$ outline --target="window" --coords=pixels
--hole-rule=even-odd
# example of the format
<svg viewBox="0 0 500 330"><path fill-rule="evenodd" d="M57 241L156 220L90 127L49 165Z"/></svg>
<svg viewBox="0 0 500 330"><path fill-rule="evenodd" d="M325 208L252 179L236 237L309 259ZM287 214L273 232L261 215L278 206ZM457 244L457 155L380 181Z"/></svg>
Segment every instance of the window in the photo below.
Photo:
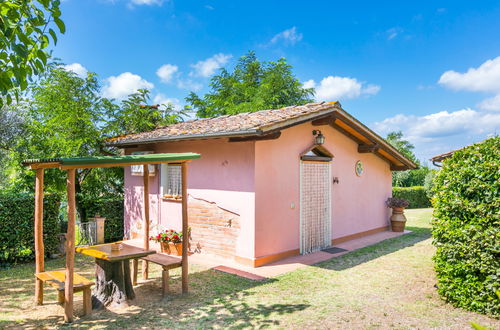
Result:
<svg viewBox="0 0 500 330"><path fill-rule="evenodd" d="M163 192L163 197L167 199L182 200L182 179L181 164L161 164L161 184Z"/></svg>
<svg viewBox="0 0 500 330"><path fill-rule="evenodd" d="M142 164L140 165L131 165L131 175L134 176L143 176L143 166ZM154 176L156 167L155 165L148 165L149 175L150 176ZM139 151L137 152L132 152L131 155L138 155L151 154L154 152L152 151Z"/></svg>

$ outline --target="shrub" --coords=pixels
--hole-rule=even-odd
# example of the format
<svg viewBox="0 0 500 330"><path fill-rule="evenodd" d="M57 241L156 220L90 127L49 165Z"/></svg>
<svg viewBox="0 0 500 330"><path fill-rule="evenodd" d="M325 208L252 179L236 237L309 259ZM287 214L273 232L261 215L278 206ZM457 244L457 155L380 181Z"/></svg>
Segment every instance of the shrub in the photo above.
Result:
<svg viewBox="0 0 500 330"><path fill-rule="evenodd" d="M26 193L2 193L0 197L0 266L4 266L9 264L34 260L34 195ZM45 194L44 199L43 230L44 246L45 255L49 255L58 252L59 238L59 228L58 217L60 201L60 196L53 194Z"/></svg>
<svg viewBox="0 0 500 330"><path fill-rule="evenodd" d="M106 218L105 225L105 242L111 242L123 239L123 234L124 228L123 224L124 218L124 200L122 195L113 195L101 197L97 197L82 195L80 195L82 204L86 209L88 215L92 217L96 215ZM82 219L85 221L89 219Z"/></svg>
<svg viewBox="0 0 500 330"><path fill-rule="evenodd" d="M431 200L432 200L433 194L434 177L435 177L438 171L439 170L433 169L429 171L425 177L424 182L424 187L427 197Z"/></svg>
<svg viewBox="0 0 500 330"><path fill-rule="evenodd" d="M444 161L443 167L437 174L435 179L433 204L435 208L432 227L433 243L438 249L434 258L438 281L438 292L448 301L459 307L496 316L500 316L500 300L497 295L500 291L500 150L500 137L494 137L483 142L463 149L454 153L452 157Z"/></svg>
<svg viewBox="0 0 500 330"><path fill-rule="evenodd" d="M431 206L431 203L429 199L423 186L416 186L412 187L393 187L392 193L393 197L405 199L409 201L409 208L427 208Z"/></svg>

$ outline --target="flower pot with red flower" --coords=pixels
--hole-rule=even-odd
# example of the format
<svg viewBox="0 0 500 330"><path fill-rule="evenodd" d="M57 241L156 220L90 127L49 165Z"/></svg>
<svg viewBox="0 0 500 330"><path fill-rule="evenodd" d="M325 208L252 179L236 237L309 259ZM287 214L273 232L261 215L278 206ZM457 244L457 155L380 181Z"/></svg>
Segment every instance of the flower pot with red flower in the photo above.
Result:
<svg viewBox="0 0 500 330"><path fill-rule="evenodd" d="M150 240L158 242L160 244L161 252L164 253L170 254L170 247L168 243L168 236L166 232L161 232L163 233L159 233L155 236L151 236L150 239Z"/></svg>
<svg viewBox="0 0 500 330"><path fill-rule="evenodd" d="M169 239L169 250L170 250L169 254L177 256L181 256L182 254L182 245L183 247L182 240L182 232L176 232L172 230L168 233Z"/></svg>
<svg viewBox="0 0 500 330"><path fill-rule="evenodd" d="M392 208L392 214L390 218L391 222L392 231L397 232L404 232L405 226L407 220L404 214L404 209L409 206L409 202L403 198L389 197L386 202L387 207Z"/></svg>
<svg viewBox="0 0 500 330"><path fill-rule="evenodd" d="M160 243L161 248L161 252L173 255L180 256L182 255L182 232L177 232L171 229L169 229L163 232L162 232L155 236L150 237L150 240L156 241L156 242Z"/></svg>

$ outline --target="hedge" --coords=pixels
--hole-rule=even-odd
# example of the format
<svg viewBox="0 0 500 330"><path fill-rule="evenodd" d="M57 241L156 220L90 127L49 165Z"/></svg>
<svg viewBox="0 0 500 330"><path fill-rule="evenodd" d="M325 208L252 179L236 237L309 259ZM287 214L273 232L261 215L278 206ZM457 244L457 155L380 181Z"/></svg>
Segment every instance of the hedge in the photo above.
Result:
<svg viewBox="0 0 500 330"><path fill-rule="evenodd" d="M0 266L2 267L13 263L29 261L34 259L34 195L25 193L4 193L0 195ZM56 195L46 194L44 197L44 206L43 229L45 253L47 256L58 252L59 238L59 222L58 218L60 202L60 196Z"/></svg>
<svg viewBox="0 0 500 330"><path fill-rule="evenodd" d="M123 233L124 229L123 225L124 217L124 201L123 196L115 195L96 198L89 196L81 195L81 203L87 210L87 214L92 217L96 215L106 218L105 225L105 242L111 242L123 239Z"/></svg>
<svg viewBox="0 0 500 330"><path fill-rule="evenodd" d="M422 186L416 186L412 187L393 187L392 191L393 197L401 198L405 199L409 201L409 208L426 208L431 207L431 202L428 196L424 187Z"/></svg>
<svg viewBox="0 0 500 330"><path fill-rule="evenodd" d="M443 167L436 176L433 191L434 219L432 225L433 243L437 248L434 259L438 282L438 292L448 301L459 307L499 317L500 314L500 235L500 137L494 137L483 142L463 149L454 153L452 157L444 161Z"/></svg>

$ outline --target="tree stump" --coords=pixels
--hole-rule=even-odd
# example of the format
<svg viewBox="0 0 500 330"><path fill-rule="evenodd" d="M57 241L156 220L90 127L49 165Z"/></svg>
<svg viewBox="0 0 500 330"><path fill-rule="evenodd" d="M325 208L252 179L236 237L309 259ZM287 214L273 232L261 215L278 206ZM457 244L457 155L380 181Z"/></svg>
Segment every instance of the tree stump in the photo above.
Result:
<svg viewBox="0 0 500 330"><path fill-rule="evenodd" d="M96 284L94 288L92 299L92 307L96 309L111 306L117 306L124 307L128 306L127 300L135 299L135 295L131 281L129 260L124 260L112 262L100 259L96 259Z"/></svg>

